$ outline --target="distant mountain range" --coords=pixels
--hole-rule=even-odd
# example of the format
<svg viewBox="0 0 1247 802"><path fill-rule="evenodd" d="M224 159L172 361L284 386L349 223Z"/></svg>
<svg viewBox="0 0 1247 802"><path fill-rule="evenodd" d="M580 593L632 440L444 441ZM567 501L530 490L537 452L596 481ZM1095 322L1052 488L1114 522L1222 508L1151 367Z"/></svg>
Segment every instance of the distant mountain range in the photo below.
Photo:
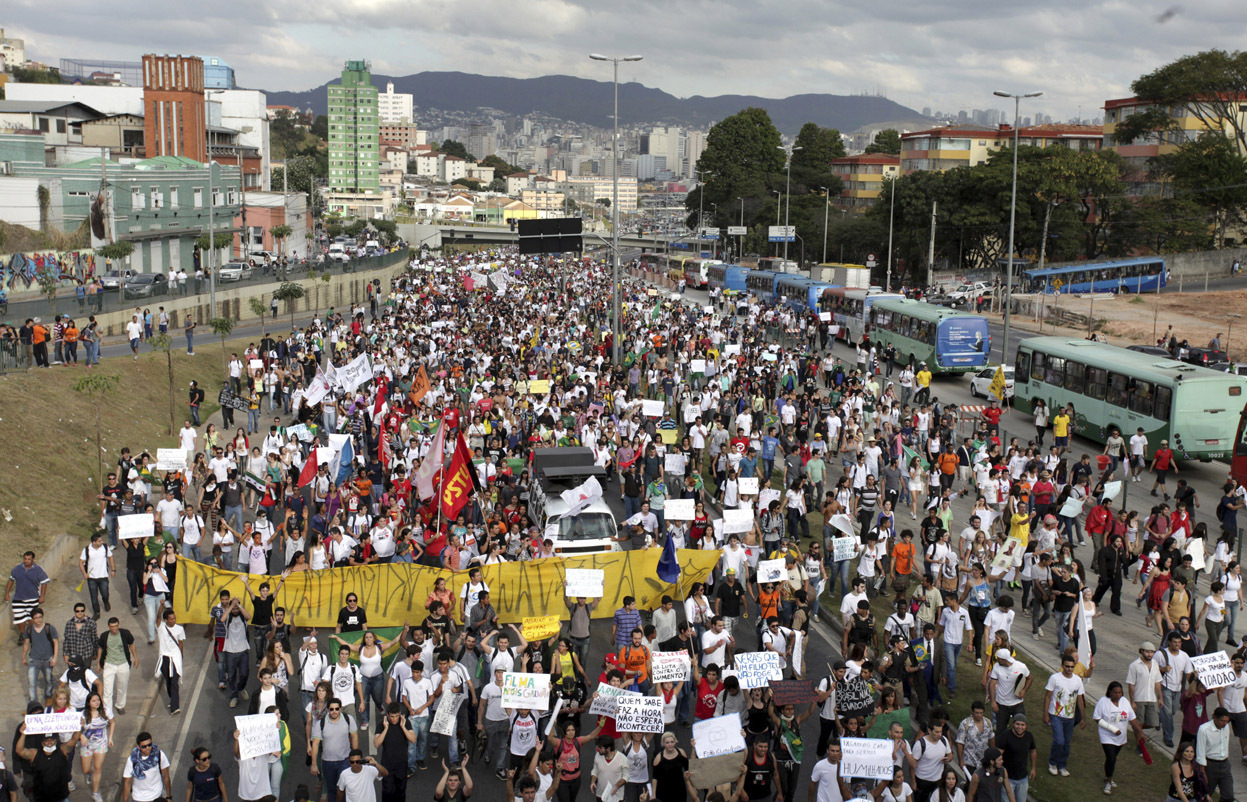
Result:
<svg viewBox="0 0 1247 802"><path fill-rule="evenodd" d="M821 94L802 94L780 99L743 95L679 98L666 92L633 82L619 85L619 112L621 120L636 123L675 124L704 128L747 107L766 108L776 126L785 134L795 135L804 123L812 122L847 133L874 123L898 120L923 121L921 113L882 97ZM459 72L424 72L406 76L373 75L373 83L382 89L389 80L394 82L396 92L413 94L416 107L466 112L489 107L515 116L543 112L561 119L602 127L609 127L612 111L612 83L560 75L523 79L476 75ZM304 92L268 92L268 103L326 113L328 83Z"/></svg>

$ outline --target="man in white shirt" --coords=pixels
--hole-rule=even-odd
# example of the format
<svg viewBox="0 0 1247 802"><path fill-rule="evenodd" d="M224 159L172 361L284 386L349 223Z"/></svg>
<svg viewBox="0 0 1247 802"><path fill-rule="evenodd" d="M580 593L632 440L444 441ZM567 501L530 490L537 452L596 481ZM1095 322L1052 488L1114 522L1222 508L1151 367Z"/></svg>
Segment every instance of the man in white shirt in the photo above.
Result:
<svg viewBox="0 0 1247 802"><path fill-rule="evenodd" d="M183 673L183 645L186 638L184 628L176 623L175 611L165 608L163 615L163 622L157 629L157 636L159 652L156 663L156 676L164 678L169 700L169 711L175 716L181 712L179 691L180 687L180 679Z"/></svg>
<svg viewBox="0 0 1247 802"><path fill-rule="evenodd" d="M381 777L388 776L389 772L371 756L365 757L360 749L352 749L348 756L348 770L338 775L336 801L341 802L377 802L376 781Z"/></svg>
<svg viewBox="0 0 1247 802"><path fill-rule="evenodd" d="M1019 661L1015 660L1010 650L1002 648L996 651L995 656L997 663L989 675L988 693L995 718L996 732L1003 732L1010 722L1011 717L1017 713L1024 713L1024 698L1033 680L1028 667Z"/></svg>
<svg viewBox="0 0 1247 802"><path fill-rule="evenodd" d="M1233 731L1239 742L1242 761L1247 762L1247 691L1247 674L1244 670L1244 658L1241 651L1236 653L1230 658L1236 679L1229 685L1216 690L1220 705L1230 714Z"/></svg>
<svg viewBox="0 0 1247 802"><path fill-rule="evenodd" d="M1129 464L1125 469L1125 475L1130 477L1133 482L1140 482L1145 463L1145 456L1148 449L1148 441L1143 428L1138 428L1136 434L1132 436L1129 442L1130 455Z"/></svg>
<svg viewBox="0 0 1247 802"><path fill-rule="evenodd" d="M175 540L179 535L181 515L184 508L183 503L174 497L171 491L166 490L163 498L156 504L155 511L161 522L163 530L171 533Z"/></svg>
<svg viewBox="0 0 1247 802"><path fill-rule="evenodd" d="M411 665L411 677L402 683L402 700L408 711L410 725L417 738L408 749L408 770L422 769L426 768L424 761L427 753L429 734L432 718L430 711L435 690L430 679L424 676L425 663L421 660L415 660Z"/></svg>
<svg viewBox="0 0 1247 802"><path fill-rule="evenodd" d="M229 470L233 467L233 462L224 456L222 450L218 448L215 455L208 463L208 468L214 475L218 483L225 483L228 479Z"/></svg>
<svg viewBox="0 0 1247 802"><path fill-rule="evenodd" d="M1085 689L1082 679L1074 674L1076 658L1072 656L1062 656L1060 672L1051 675L1046 683L1043 721L1051 726L1053 734L1048 762L1048 770L1051 775L1071 776L1067 768L1074 726L1076 718L1081 717L1085 720Z"/></svg>
<svg viewBox="0 0 1247 802"><path fill-rule="evenodd" d="M301 705L300 710L305 711L314 698L316 686L321 679L328 664L328 658L320 652L317 639L313 636L309 636L304 639L303 644L299 650L296 661L300 678Z"/></svg>
<svg viewBox="0 0 1247 802"><path fill-rule="evenodd" d="M844 595L840 608L843 623L847 623L850 617L856 613L858 601L868 600L866 589L866 580L860 576L853 579L851 592Z"/></svg>
<svg viewBox="0 0 1247 802"><path fill-rule="evenodd" d="M1158 663L1155 659L1156 647L1151 641L1144 641L1138 651L1140 656L1129 665L1126 678L1127 697L1131 702L1141 726L1145 729L1159 727L1157 704L1161 696L1161 675Z"/></svg>
<svg viewBox="0 0 1247 802"><path fill-rule="evenodd" d="M153 802L171 797L173 788L169 773L170 762L168 756L154 744L151 734L145 731L138 734L136 741L138 758L129 757L124 761L123 776L123 799L138 802Z"/></svg>
<svg viewBox="0 0 1247 802"><path fill-rule="evenodd" d="M710 628L703 632L701 640L702 652L701 668L714 664L721 668L727 665L728 649L734 645L734 638L725 631L723 617L715 616L711 619Z"/></svg>
<svg viewBox="0 0 1247 802"><path fill-rule="evenodd" d="M80 571L88 586L93 610L93 617L97 622L100 617L100 598L102 598L105 611L112 611L109 596L109 580L115 573L115 565L112 548L103 542L103 533L92 533L89 546L85 547L80 557Z"/></svg>
<svg viewBox="0 0 1247 802"><path fill-rule="evenodd" d="M126 324L126 332L132 352L134 361L137 361L137 353L138 345L143 335L143 328L139 320L139 315L134 315L129 323Z"/></svg>
<svg viewBox="0 0 1247 802"><path fill-rule="evenodd" d="M192 427L191 422L186 420L182 429L179 432L180 448L188 453L188 455L193 455L196 450L196 444L197 434L196 430Z"/></svg>
<svg viewBox="0 0 1247 802"><path fill-rule="evenodd" d="M839 740L828 743L825 758L816 763L811 773L807 797L808 802L842 802L850 796L849 790L840 775L841 749Z"/></svg>
<svg viewBox="0 0 1247 802"><path fill-rule="evenodd" d="M1166 745L1171 747L1173 740L1175 715L1180 709L1181 692L1186 686L1187 680L1194 672L1194 666L1189 656L1181 649L1182 637L1175 631L1170 633L1167 639L1167 648L1156 655L1161 677L1161 703L1159 709L1159 714L1163 738Z"/></svg>

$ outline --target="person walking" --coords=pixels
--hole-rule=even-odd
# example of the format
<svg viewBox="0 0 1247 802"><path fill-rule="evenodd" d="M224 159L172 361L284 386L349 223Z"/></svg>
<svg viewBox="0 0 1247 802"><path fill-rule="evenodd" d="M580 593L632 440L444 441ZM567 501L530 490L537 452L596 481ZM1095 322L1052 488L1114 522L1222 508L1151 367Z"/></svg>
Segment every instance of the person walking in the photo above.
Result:
<svg viewBox="0 0 1247 802"><path fill-rule="evenodd" d="M12 598L11 607L14 624L20 636L29 628L33 610L42 605L50 578L44 569L36 563L36 556L34 551L26 551L23 555L22 561L12 569L4 593L3 602L9 602Z"/></svg>
<svg viewBox="0 0 1247 802"><path fill-rule="evenodd" d="M1223 707L1217 707L1214 711L1211 719L1200 726L1197 732L1195 748L1195 763L1204 770L1207 790L1207 798L1211 799L1212 793L1219 790L1221 800L1233 800L1235 796L1230 760L1231 714Z"/></svg>
<svg viewBox="0 0 1247 802"><path fill-rule="evenodd" d="M181 713L180 700L180 680L183 673L183 652L185 637L185 629L176 623L176 616L173 609L164 609L163 622L157 631L158 649L156 676L164 679L169 702L170 714L176 715Z"/></svg>
<svg viewBox="0 0 1247 802"><path fill-rule="evenodd" d="M135 747L126 761L123 770L123 800L138 802L152 802L171 799L172 788L169 771L170 763L168 756L154 744L151 734L146 731L137 734Z"/></svg>
<svg viewBox="0 0 1247 802"><path fill-rule="evenodd" d="M111 720L117 715L124 715L125 711L131 668L139 661L133 636L129 630L121 628L118 617L111 617L107 623L107 629L99 636L97 644L97 663L101 670L102 678L102 694L107 717Z"/></svg>
<svg viewBox="0 0 1247 802"><path fill-rule="evenodd" d="M1142 744L1146 740L1131 703L1124 698L1124 689L1120 682L1114 681L1109 684L1105 695L1097 702L1092 715L1097 724L1098 735L1105 757L1104 768L1105 778L1104 795L1111 795L1116 784L1113 780L1118 754L1126 743L1128 729L1133 729L1138 743ZM1226 776L1230 775L1227 761L1226 766ZM1223 797L1228 800L1232 798L1232 787L1230 795ZM1228 747L1228 729L1226 742Z"/></svg>
<svg viewBox="0 0 1247 802"><path fill-rule="evenodd" d="M1047 769L1051 775L1070 776L1067 766L1071 749L1073 731L1076 719L1081 719L1081 728L1086 729L1085 706L1085 689L1082 679L1074 674L1077 659L1071 655L1063 655L1059 672L1050 676L1045 687L1045 697L1043 721L1052 728L1052 739Z"/></svg>

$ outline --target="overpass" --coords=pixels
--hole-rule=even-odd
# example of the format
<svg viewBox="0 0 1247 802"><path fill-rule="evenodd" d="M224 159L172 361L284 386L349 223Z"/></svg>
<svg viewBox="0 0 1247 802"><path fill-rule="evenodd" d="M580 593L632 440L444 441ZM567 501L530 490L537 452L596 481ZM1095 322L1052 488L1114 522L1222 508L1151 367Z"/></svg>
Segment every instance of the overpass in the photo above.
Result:
<svg viewBox="0 0 1247 802"><path fill-rule="evenodd" d="M443 245L486 244L518 244L518 232L507 226L449 222L429 223L398 223L398 235L415 248L426 247L436 250ZM669 235L640 236L634 235L624 235L619 238L620 248L639 249L643 251L656 251L671 247L687 252L696 251L696 242L690 237L680 237ZM583 235L586 248L596 245L608 245L610 241L609 234L602 232L587 232Z"/></svg>

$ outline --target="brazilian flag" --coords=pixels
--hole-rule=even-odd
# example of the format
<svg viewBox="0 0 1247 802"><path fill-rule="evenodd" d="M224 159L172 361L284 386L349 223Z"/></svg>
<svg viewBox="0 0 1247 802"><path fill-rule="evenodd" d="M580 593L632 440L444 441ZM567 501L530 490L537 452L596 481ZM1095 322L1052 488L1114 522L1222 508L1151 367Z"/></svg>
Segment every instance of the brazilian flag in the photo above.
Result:
<svg viewBox="0 0 1247 802"><path fill-rule="evenodd" d="M908 465L914 457L918 457L920 464L924 471L930 469L930 465L929 461L913 449L908 446L903 446L905 460L905 464Z"/></svg>
<svg viewBox="0 0 1247 802"><path fill-rule="evenodd" d="M400 641L396 641L383 651L382 658L382 668L384 672L388 673L394 661L406 653ZM379 627L368 630L374 633L382 645L387 642L398 637L402 631L404 627ZM364 635L363 631L338 633L338 638L342 641L353 645L361 643ZM359 665L358 652L353 652L350 661L354 664Z"/></svg>

